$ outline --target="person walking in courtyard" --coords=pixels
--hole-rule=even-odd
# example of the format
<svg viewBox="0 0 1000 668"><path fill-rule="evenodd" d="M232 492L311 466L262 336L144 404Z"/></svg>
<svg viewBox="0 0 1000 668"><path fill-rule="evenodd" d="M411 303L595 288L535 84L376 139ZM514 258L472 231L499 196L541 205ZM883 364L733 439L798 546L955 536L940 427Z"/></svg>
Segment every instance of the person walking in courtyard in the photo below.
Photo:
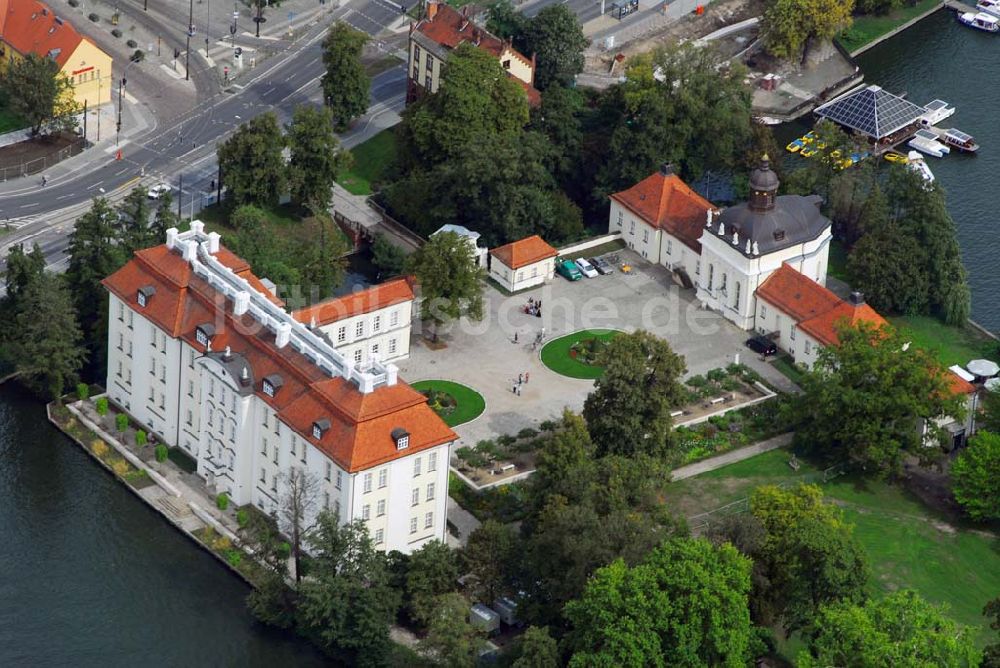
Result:
<svg viewBox="0 0 1000 668"><path fill-rule="evenodd" d="M527 383L528 383L530 374L530 372L526 371L524 374L524 382Z"/></svg>
<svg viewBox="0 0 1000 668"><path fill-rule="evenodd" d="M516 344L518 343L518 333L519 332L515 331L514 336L513 343Z"/></svg>
<svg viewBox="0 0 1000 668"><path fill-rule="evenodd" d="M521 374L519 373L517 384L520 385L523 383L523 374Z"/></svg>

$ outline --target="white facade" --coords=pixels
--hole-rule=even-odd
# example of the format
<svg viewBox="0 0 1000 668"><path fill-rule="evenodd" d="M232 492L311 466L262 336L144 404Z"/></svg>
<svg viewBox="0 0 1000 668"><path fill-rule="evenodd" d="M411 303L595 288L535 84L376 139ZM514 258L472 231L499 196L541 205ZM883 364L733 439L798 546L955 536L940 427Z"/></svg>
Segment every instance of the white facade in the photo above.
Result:
<svg viewBox="0 0 1000 668"><path fill-rule="evenodd" d="M700 257L698 252L666 231L651 225L615 199L610 198L609 233L621 232L621 238L625 241L629 248L651 262L662 265L672 270L683 269L690 279L695 282L700 271Z"/></svg>
<svg viewBox="0 0 1000 668"><path fill-rule="evenodd" d="M490 263L490 276L508 291L515 292L526 289L549 282L554 276L556 258L551 257L514 269L510 268L494 255Z"/></svg>
<svg viewBox="0 0 1000 668"><path fill-rule="evenodd" d="M811 370L816 361L822 345L817 340L798 327L796 319L791 315L783 311L760 295L756 295L757 311L754 328L758 333L767 335L777 332L777 338L773 339L778 348L788 353L795 362Z"/></svg>
<svg viewBox="0 0 1000 668"><path fill-rule="evenodd" d="M328 337L333 347L347 359L357 364L364 364L374 359L389 363L409 358L412 309L413 301L411 300L367 312L347 317L327 324L319 325L318 329Z"/></svg>
<svg viewBox="0 0 1000 668"><path fill-rule="evenodd" d="M217 351L202 353L180 338L174 338L144 316L142 306L128 302L110 292L107 396L146 428L157 441L181 448L197 461L197 473L215 493L226 492L236 505L252 504L269 514L275 514L286 492L290 469L297 468L313 481L316 491L306 524L324 507L336 512L344 523L361 518L365 522L378 549L411 552L430 540L445 540L450 442L404 455L353 473L340 467L334 460L283 422L258 391L268 392L266 380L252 378L242 354ZM395 384L395 368L376 365L373 376L351 369L350 382L358 382L358 392L372 391L370 383ZM385 336L408 329L410 301L382 310L398 313L399 328L388 327L395 319L387 316ZM365 314L369 323L379 312ZM397 448L405 448L409 442L397 441ZM277 341L283 337L280 322ZM270 392L292 391L278 387Z"/></svg>
<svg viewBox="0 0 1000 668"><path fill-rule="evenodd" d="M715 310L744 330L756 329L755 316L757 309L756 289L783 264L788 264L798 272L825 285L831 234L829 225L817 238L766 254L747 256L739 245L735 246L708 229L702 234L701 240L702 249L700 271L697 281L697 298L705 307Z"/></svg>

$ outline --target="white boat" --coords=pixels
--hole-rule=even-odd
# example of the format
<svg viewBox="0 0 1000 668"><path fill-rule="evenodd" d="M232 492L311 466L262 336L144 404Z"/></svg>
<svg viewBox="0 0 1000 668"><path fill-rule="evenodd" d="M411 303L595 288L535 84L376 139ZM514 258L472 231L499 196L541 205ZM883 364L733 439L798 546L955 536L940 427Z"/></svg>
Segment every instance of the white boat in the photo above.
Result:
<svg viewBox="0 0 1000 668"><path fill-rule="evenodd" d="M946 154L950 153L950 148L939 141L935 133L926 129L920 129L908 143L910 147L929 155L940 158Z"/></svg>
<svg viewBox="0 0 1000 668"><path fill-rule="evenodd" d="M976 10L1000 17L1000 0L979 0L976 5Z"/></svg>
<svg viewBox="0 0 1000 668"><path fill-rule="evenodd" d="M956 112L956 108L948 105L948 103L938 98L923 106L927 111L920 119L923 124L929 126L937 125L937 124L951 116ZM995 1L1000 5L1000 0L987 0L991 2Z"/></svg>
<svg viewBox="0 0 1000 668"><path fill-rule="evenodd" d="M958 14L958 21L973 28L992 33L997 33L1000 29L1000 18L984 12L975 13L967 12Z"/></svg>
<svg viewBox="0 0 1000 668"><path fill-rule="evenodd" d="M908 160L906 167L920 175L928 184L933 183L935 179L934 175L921 154L916 151L911 151L907 154Z"/></svg>
<svg viewBox="0 0 1000 668"><path fill-rule="evenodd" d="M962 152L975 153L980 147L973 137L955 128L951 128L944 131L940 138L948 146L953 147Z"/></svg>

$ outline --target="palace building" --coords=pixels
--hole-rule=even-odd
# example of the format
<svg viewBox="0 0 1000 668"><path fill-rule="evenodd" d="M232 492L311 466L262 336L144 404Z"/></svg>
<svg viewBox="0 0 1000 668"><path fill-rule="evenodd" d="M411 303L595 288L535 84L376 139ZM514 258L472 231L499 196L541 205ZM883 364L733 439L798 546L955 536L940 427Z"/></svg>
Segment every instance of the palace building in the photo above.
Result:
<svg viewBox="0 0 1000 668"><path fill-rule="evenodd" d="M206 234L202 223L194 221L189 232L167 231L167 244L136 252L134 259L103 281L109 293L107 395L161 442L181 448L197 461L197 475L216 493L226 492L236 505L250 504L273 514L282 502L291 468L298 468L313 480L316 494L310 517L325 508L337 513L343 522L363 520L377 548L408 553L431 540L446 540L449 450L456 436L429 407L424 396L399 379L396 367L369 348L360 363L332 346L326 333L295 318L250 270L248 264L221 245L218 233ZM399 302L391 298L377 305L387 309L390 327L392 308L409 309L405 294ZM365 327L371 327L376 311L369 311Z"/></svg>

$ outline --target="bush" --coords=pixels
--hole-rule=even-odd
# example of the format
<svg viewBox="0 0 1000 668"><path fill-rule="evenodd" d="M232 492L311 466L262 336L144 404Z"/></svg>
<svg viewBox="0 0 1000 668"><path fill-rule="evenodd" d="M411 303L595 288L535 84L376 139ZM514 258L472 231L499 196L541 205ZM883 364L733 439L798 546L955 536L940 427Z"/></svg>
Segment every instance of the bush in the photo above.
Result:
<svg viewBox="0 0 1000 668"><path fill-rule="evenodd" d="M210 544L213 550L224 552L232 548L232 543L230 539L224 536L213 534L213 537Z"/></svg>
<svg viewBox="0 0 1000 668"><path fill-rule="evenodd" d="M129 465L124 459L120 458L115 458L111 463L111 467L115 474L119 476L123 476L127 473L129 469Z"/></svg>
<svg viewBox="0 0 1000 668"><path fill-rule="evenodd" d="M727 373L725 370L718 368L710 370L706 374L706 376L709 381L719 383L726 379Z"/></svg>
<svg viewBox="0 0 1000 668"><path fill-rule="evenodd" d="M94 454L100 458L103 458L107 454L109 450L108 446L103 440L98 439L91 442L91 449Z"/></svg>
<svg viewBox="0 0 1000 668"><path fill-rule="evenodd" d="M116 428L119 433L124 433L128 426L128 417L122 413L118 413L115 418L115 422Z"/></svg>
<svg viewBox="0 0 1000 668"><path fill-rule="evenodd" d="M107 397L101 397L96 400L95 404L95 408L98 414L103 417L108 414L109 405Z"/></svg>
<svg viewBox="0 0 1000 668"><path fill-rule="evenodd" d="M99 15L95 13L91 13L88 15L88 19L93 22L97 23L101 20L100 19Z"/></svg>
<svg viewBox="0 0 1000 668"><path fill-rule="evenodd" d="M135 438L137 446L141 447L145 446L148 442L147 435L145 431L140 429L136 433Z"/></svg>
<svg viewBox="0 0 1000 668"><path fill-rule="evenodd" d="M541 430L545 432L551 432L555 431L558 427L558 422L551 420L545 420L539 424Z"/></svg>
<svg viewBox="0 0 1000 668"><path fill-rule="evenodd" d="M500 446L507 447L511 445L515 442L516 438L508 434L503 434L496 439L496 441Z"/></svg>
<svg viewBox="0 0 1000 668"><path fill-rule="evenodd" d="M242 509L237 511L236 516L237 521L238 525L242 528L246 526L249 521L249 511Z"/></svg>
<svg viewBox="0 0 1000 668"><path fill-rule="evenodd" d="M76 387L76 392L77 396L80 401L85 401L89 399L90 393L89 386L85 383L78 383Z"/></svg>
<svg viewBox="0 0 1000 668"><path fill-rule="evenodd" d="M685 381L688 386L696 388L702 388L707 385L707 380L703 377L699 375L695 375Z"/></svg>
<svg viewBox="0 0 1000 668"><path fill-rule="evenodd" d="M518 432L517 437L520 439L532 439L538 436L538 431L532 428L528 427L523 429Z"/></svg>
<svg viewBox="0 0 1000 668"><path fill-rule="evenodd" d="M140 62L144 60L144 52L140 49L136 49L132 55L130 59L134 62Z"/></svg>
<svg viewBox="0 0 1000 668"><path fill-rule="evenodd" d="M126 43L127 47L130 48L135 49L137 46L137 42L133 39L128 39Z"/></svg>
<svg viewBox="0 0 1000 668"><path fill-rule="evenodd" d="M161 463L166 461L168 457L168 449L166 445L161 444L156 446L155 451L155 457L156 461Z"/></svg>
<svg viewBox="0 0 1000 668"><path fill-rule="evenodd" d="M234 567L238 567L242 560L242 553L235 549L231 549L225 552L225 558L227 562Z"/></svg>
<svg viewBox="0 0 1000 668"><path fill-rule="evenodd" d="M123 33L120 29L116 28L111 31L112 35L117 38L121 38Z"/></svg>
<svg viewBox="0 0 1000 668"><path fill-rule="evenodd" d="M229 504L229 496L224 492L217 495L216 500L216 504L219 510L224 511L228 508Z"/></svg>

